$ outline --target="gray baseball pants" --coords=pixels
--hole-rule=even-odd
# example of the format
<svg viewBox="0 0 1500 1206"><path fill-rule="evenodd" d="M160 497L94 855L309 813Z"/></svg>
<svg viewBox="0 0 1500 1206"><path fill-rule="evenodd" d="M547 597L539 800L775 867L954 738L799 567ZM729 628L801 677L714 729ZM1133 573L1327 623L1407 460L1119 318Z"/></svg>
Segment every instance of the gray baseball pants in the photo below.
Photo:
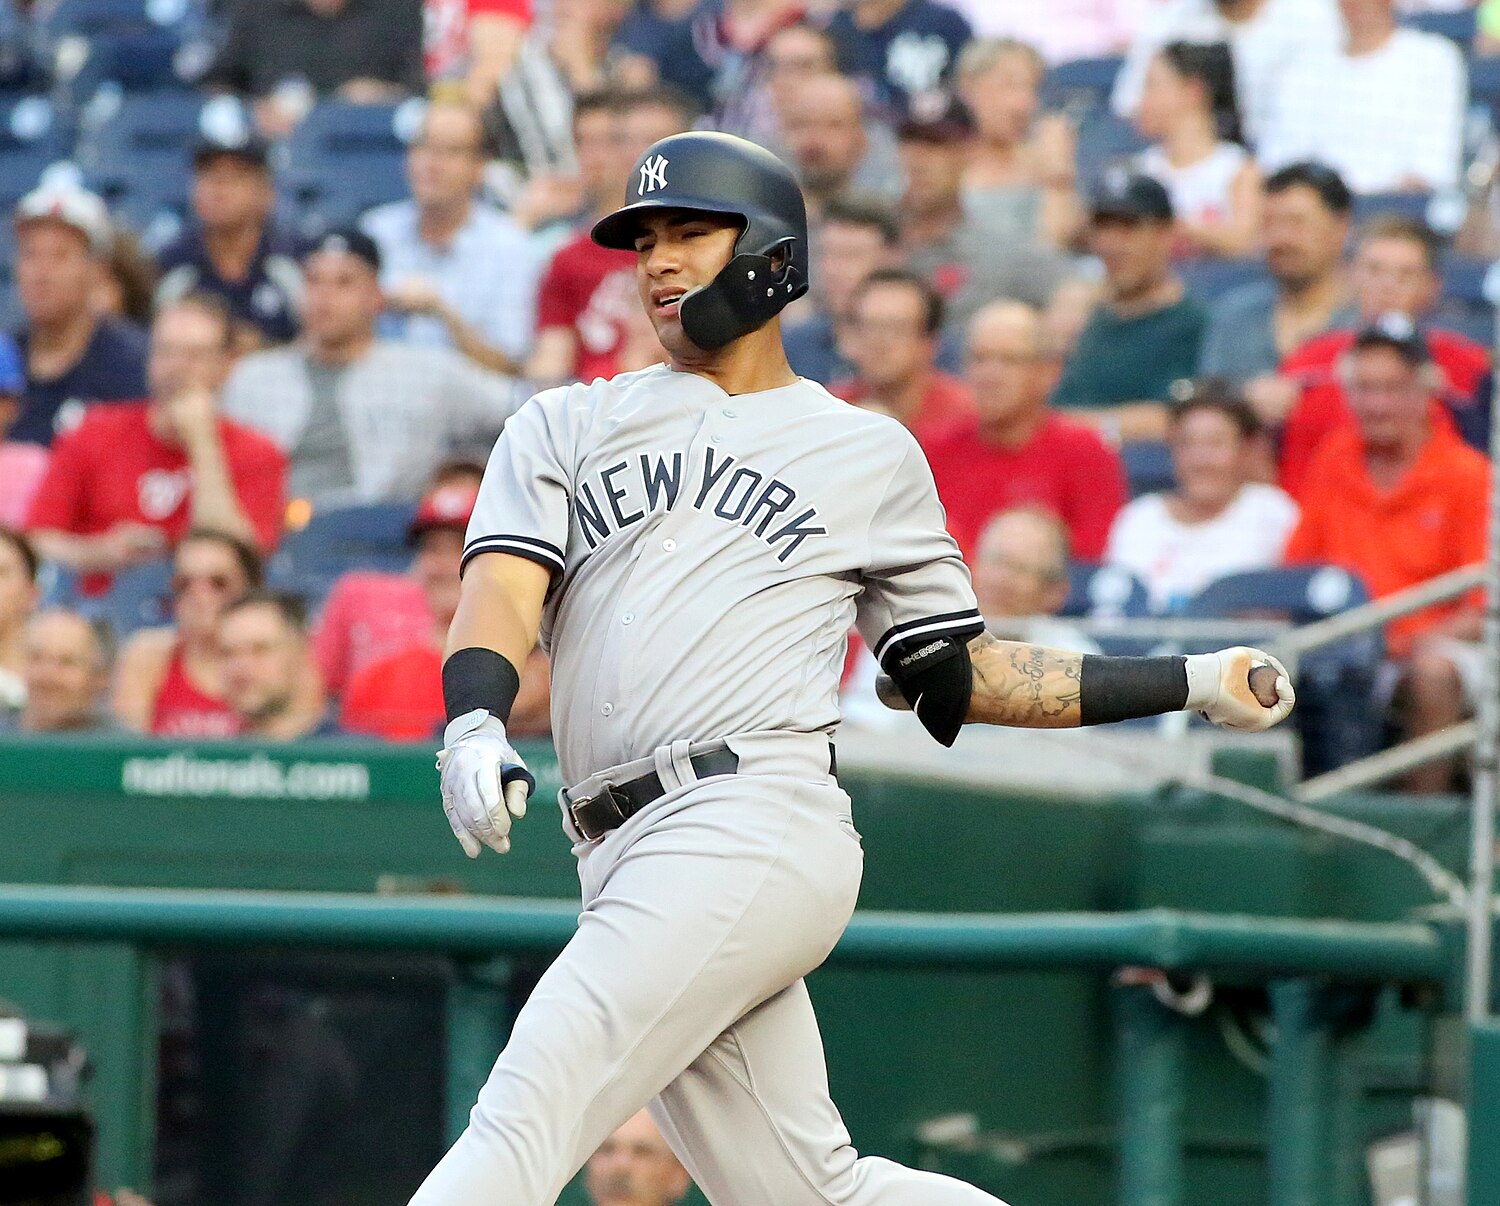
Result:
<svg viewBox="0 0 1500 1206"><path fill-rule="evenodd" d="M647 1103L668 1141L714 1206L999 1206L998 1200L958 1181L856 1153L829 1092L820 1035L803 978L828 956L854 910L862 868L861 842L851 823L849 798L828 774L827 740L817 735L768 734L728 742L741 757L739 774L695 780L683 741L656 751L655 765L669 793L601 840L576 845L584 905L578 931L533 990L471 1113L470 1124L411 1200L413 1206L548 1206L614 1128Z"/></svg>

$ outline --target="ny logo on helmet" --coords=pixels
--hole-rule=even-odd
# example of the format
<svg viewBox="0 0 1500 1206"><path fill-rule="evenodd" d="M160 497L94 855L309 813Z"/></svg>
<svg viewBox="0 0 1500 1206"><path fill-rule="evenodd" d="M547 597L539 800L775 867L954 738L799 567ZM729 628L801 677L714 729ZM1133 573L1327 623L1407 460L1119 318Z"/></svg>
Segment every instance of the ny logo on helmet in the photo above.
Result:
<svg viewBox="0 0 1500 1206"><path fill-rule="evenodd" d="M644 194L667 186L665 171L669 161L662 155L658 154L651 159L642 163L640 167L640 178L637 193Z"/></svg>

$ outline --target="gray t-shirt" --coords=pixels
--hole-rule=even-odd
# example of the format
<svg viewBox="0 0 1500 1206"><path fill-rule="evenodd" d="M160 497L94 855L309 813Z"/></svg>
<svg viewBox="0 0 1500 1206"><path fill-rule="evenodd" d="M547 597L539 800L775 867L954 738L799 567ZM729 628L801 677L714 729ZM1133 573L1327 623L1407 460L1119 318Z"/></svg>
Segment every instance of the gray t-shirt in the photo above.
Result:
<svg viewBox="0 0 1500 1206"><path fill-rule="evenodd" d="M551 653L553 727L563 778L570 783L679 739L695 741L770 731L833 732L839 720L837 694L848 632L854 623L879 658L901 641L939 633L974 636L983 630L966 568L946 527L930 471L918 444L898 422L845 404L808 380L752 395L729 396L706 378L658 366L605 381L544 391L516 412L494 448L467 534L464 562L488 551L518 555L547 567L554 579L542 619L541 643Z"/></svg>
<svg viewBox="0 0 1500 1206"><path fill-rule="evenodd" d="M329 366L308 358L306 362L310 402L305 425L291 453L289 493L294 498L319 498L351 489L354 483L350 455L348 434L338 407L338 390L343 371L342 366Z"/></svg>

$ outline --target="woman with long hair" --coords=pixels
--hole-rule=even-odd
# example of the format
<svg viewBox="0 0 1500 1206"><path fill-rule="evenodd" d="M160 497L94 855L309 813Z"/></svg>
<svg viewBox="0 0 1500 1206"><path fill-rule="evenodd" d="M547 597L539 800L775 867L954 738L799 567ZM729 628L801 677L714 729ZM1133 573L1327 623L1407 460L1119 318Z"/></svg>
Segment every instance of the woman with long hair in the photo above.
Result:
<svg viewBox="0 0 1500 1206"><path fill-rule="evenodd" d="M262 583L262 568L258 553L250 544L226 533L197 528L187 534L175 549L171 585L174 625L135 632L121 652L114 693L114 710L125 727L157 736L194 739L231 737L239 732L239 721L222 697L221 656L216 636L220 617L227 606Z"/></svg>
<svg viewBox="0 0 1500 1206"><path fill-rule="evenodd" d="M1138 169L1160 181L1171 197L1178 227L1180 254L1237 257L1251 254L1259 241L1263 178L1245 146L1235 88L1233 59L1226 43L1197 44L1175 41L1162 48L1149 64L1135 124L1140 133L1154 143L1138 157Z"/></svg>

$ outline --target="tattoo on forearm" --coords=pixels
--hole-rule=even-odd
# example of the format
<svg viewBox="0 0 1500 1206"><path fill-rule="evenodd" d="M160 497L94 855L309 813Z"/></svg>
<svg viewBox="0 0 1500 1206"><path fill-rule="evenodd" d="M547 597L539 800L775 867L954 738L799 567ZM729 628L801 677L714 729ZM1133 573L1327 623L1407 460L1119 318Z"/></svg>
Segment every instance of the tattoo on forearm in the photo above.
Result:
<svg viewBox="0 0 1500 1206"><path fill-rule="evenodd" d="M1076 727L1080 721L1080 688L1082 656L1024 643L1003 641L984 633L969 643L973 672L973 689L967 719L972 722L1021 727L1044 728Z"/></svg>

